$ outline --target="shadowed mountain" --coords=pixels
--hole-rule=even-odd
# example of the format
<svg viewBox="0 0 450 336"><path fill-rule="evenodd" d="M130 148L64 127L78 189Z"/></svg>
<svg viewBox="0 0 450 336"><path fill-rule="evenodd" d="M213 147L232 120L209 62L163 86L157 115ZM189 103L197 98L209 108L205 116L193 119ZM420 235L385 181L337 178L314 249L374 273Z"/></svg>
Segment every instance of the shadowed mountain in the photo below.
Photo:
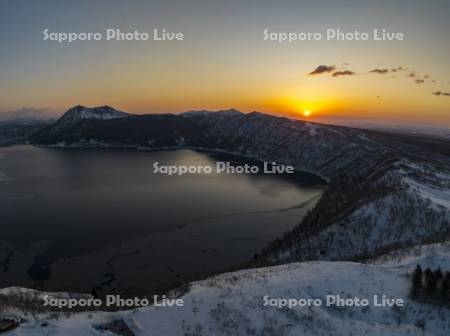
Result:
<svg viewBox="0 0 450 336"><path fill-rule="evenodd" d="M195 146L202 146L205 127L187 118L170 114L133 115L118 111L108 106L89 108L81 106L75 106L69 110L55 123L33 135L30 139L32 143L45 145L68 146L104 146L133 147L168 147L184 145Z"/></svg>

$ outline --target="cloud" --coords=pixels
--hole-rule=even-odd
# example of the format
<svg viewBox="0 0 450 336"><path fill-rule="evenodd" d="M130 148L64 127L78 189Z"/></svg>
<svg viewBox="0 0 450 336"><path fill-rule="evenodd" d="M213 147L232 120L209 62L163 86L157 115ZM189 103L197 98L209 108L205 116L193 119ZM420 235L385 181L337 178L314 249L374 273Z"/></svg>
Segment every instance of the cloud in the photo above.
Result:
<svg viewBox="0 0 450 336"><path fill-rule="evenodd" d="M334 77L345 76L353 75L357 74L353 71L347 70L342 70L336 71L336 66L334 65L319 65L315 70L309 73L309 75L316 75L326 73L332 73L333 78Z"/></svg>
<svg viewBox="0 0 450 336"><path fill-rule="evenodd" d="M374 70L370 70L369 73L385 74L390 72L389 71L388 69L387 69L372 69ZM397 70L398 69L393 69L390 71L396 72Z"/></svg>
<svg viewBox="0 0 450 336"><path fill-rule="evenodd" d="M369 71L369 73L374 73L382 75L390 73L397 73L397 72L406 70L406 68L401 67L403 66L400 66L389 69L387 68L376 68Z"/></svg>
<svg viewBox="0 0 450 336"><path fill-rule="evenodd" d="M395 67L387 68L374 68L363 74L371 73L381 75L394 74L398 75L400 71L401 72L405 72L404 76L411 79L414 83L419 85L428 82L435 83L434 79L429 74L423 75L418 74L415 70L400 66ZM335 65L319 65L316 69L308 75L314 75L326 73L331 73L331 77L349 76L355 75L359 74L350 70L345 70L345 66L336 67ZM439 95L447 95L449 94L437 91L432 94ZM398 76L393 75L391 76L387 76L387 78L394 78ZM347 62L343 64L348 65Z"/></svg>
<svg viewBox="0 0 450 336"><path fill-rule="evenodd" d="M450 92L446 92L436 91L437 92L433 92L432 94L438 96L450 96Z"/></svg>
<svg viewBox="0 0 450 336"><path fill-rule="evenodd" d="M346 71L337 71L332 74L333 78L334 77L349 75L355 75L355 72L348 70L344 70Z"/></svg>
<svg viewBox="0 0 450 336"><path fill-rule="evenodd" d="M309 75L316 75L320 74L333 72L336 68L334 65L326 66L328 65L319 65L315 70L309 73Z"/></svg>
<svg viewBox="0 0 450 336"><path fill-rule="evenodd" d="M2 112L0 112L0 121L7 121L17 119L25 119L29 118L40 119L45 119L49 118L54 117L54 116L50 110L45 108L22 108L22 109L10 111Z"/></svg>

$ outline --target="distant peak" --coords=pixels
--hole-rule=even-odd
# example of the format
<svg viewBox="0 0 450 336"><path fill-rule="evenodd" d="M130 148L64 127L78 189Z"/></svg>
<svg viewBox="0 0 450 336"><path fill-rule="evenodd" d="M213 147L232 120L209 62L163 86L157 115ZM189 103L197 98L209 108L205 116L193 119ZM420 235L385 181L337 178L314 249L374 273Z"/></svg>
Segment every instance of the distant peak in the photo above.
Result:
<svg viewBox="0 0 450 336"><path fill-rule="evenodd" d="M94 109L110 110L113 110L118 111L118 110L108 105L101 105L103 106L94 107Z"/></svg>
<svg viewBox="0 0 450 336"><path fill-rule="evenodd" d="M74 110L78 110L76 111L83 110L98 111L107 110L111 110L118 111L118 110L108 105L97 106L93 107L89 107L82 105L76 105L74 106L67 111Z"/></svg>
<svg viewBox="0 0 450 336"><path fill-rule="evenodd" d="M65 126L72 125L81 119L89 119L106 120L119 118L123 118L129 116L127 113L119 111L110 106L106 105L94 107L88 107L80 105L76 105L68 110L59 120L60 123Z"/></svg>
<svg viewBox="0 0 450 336"><path fill-rule="evenodd" d="M69 108L67 112L72 111L76 111L81 110L87 108L87 107L80 105L76 105L74 106L70 108Z"/></svg>
<svg viewBox="0 0 450 336"><path fill-rule="evenodd" d="M223 110L217 111L221 113L236 114L242 114L242 112L236 109L232 108L225 110Z"/></svg>

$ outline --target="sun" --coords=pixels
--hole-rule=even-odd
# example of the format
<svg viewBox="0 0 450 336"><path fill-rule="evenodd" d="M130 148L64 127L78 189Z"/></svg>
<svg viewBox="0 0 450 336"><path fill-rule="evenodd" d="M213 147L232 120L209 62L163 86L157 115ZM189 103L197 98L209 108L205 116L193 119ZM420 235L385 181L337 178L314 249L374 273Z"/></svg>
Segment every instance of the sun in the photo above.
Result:
<svg viewBox="0 0 450 336"><path fill-rule="evenodd" d="M305 110L304 109L303 114L305 117L309 117L311 115L311 111L307 110Z"/></svg>

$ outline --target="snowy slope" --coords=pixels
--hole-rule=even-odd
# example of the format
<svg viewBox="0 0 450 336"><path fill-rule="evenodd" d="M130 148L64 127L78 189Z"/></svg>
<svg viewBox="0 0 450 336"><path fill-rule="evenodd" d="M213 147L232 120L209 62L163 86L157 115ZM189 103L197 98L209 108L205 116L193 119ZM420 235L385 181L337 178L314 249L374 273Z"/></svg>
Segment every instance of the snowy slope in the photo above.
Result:
<svg viewBox="0 0 450 336"><path fill-rule="evenodd" d="M408 252L398 265L392 259L386 264L363 264L347 262L307 262L229 273L191 284L189 291L183 297L185 306L176 308L152 307L131 311L112 313L82 313L52 318L42 315L30 319L8 335L108 335L97 331L94 326L121 318L136 335L274 335L278 336L289 335L448 335L450 331L450 310L412 301L408 298L409 288L409 275L418 262L424 267L433 266L438 262L444 269L450 265L450 244L424 247L413 255ZM333 306L280 308L272 306L264 306L264 296L271 298L324 298L330 294L350 298L371 298L376 294L405 300L405 307L339 307ZM423 331L419 325L423 322L425 326ZM440 259L435 261L437 254Z"/></svg>
<svg viewBox="0 0 450 336"><path fill-rule="evenodd" d="M308 260L348 260L354 258L363 259L403 247L423 244L428 242L447 241L450 230L450 177L449 170L442 167L438 170L435 166L427 163L418 163L403 159L392 165L387 173L380 175L378 179L370 178L368 184L362 184L362 189L369 192L358 195L358 206L351 207L344 216L329 216L330 225L308 236L298 236L292 243L288 243L284 246L275 248L268 254L268 259L277 262L299 259ZM326 196L314 211L323 212L325 208L332 205ZM377 194L375 190L384 190ZM299 225L300 230L303 224Z"/></svg>
<svg viewBox="0 0 450 336"><path fill-rule="evenodd" d="M439 244L421 245L392 251L386 254L370 260L368 262L372 264L405 268L410 269L412 265L417 264L424 265L433 269L440 267L443 269L450 270L450 243L445 243Z"/></svg>

